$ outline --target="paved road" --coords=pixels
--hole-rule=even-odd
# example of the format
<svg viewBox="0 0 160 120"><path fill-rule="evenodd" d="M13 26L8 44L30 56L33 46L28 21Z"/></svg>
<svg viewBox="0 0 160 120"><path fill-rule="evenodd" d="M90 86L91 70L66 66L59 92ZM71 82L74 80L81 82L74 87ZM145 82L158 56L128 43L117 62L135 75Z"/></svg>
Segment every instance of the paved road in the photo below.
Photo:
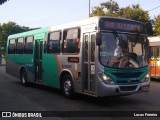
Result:
<svg viewBox="0 0 160 120"><path fill-rule="evenodd" d="M0 66L0 111L85 111L83 110L92 111L96 110L101 111L123 111L121 110L128 111L144 111L148 110L155 111L160 111L160 82L158 81L152 81L151 84L150 92L147 94L137 94L129 96L119 97L114 97L96 98L84 96L80 96L76 99L72 100L70 99L66 99L60 92L60 91L43 86L38 85L38 87L31 83L30 87L25 87L21 85L18 79L11 76L5 73L5 66ZM72 119L74 120L76 118L57 117L53 118L58 120L65 119L65 120ZM92 120L96 119L99 120L99 118L92 118L93 119ZM106 120L107 119L103 117L102 119ZM123 118L118 118L123 120L125 119ZM134 120L136 118L129 118ZM76 119L82 119L80 117ZM84 118L87 119L91 119L91 118ZM158 119L156 118L151 118L154 119ZM114 118L110 118L108 119L112 119Z"/></svg>

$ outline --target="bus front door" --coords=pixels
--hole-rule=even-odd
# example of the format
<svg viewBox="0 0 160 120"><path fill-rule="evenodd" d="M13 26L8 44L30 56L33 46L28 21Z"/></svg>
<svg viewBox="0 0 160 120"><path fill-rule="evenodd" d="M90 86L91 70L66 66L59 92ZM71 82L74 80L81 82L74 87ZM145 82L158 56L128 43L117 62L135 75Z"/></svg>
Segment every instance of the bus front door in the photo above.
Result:
<svg viewBox="0 0 160 120"><path fill-rule="evenodd" d="M35 82L37 82L41 83L42 81L42 51L43 41L37 40L35 42L35 47L36 45L35 50L35 66L36 64L35 71Z"/></svg>
<svg viewBox="0 0 160 120"><path fill-rule="evenodd" d="M83 68L83 90L86 94L87 93L95 94L95 76L96 78L95 73L96 75L95 70L95 42L96 38L95 33L85 33L83 36L84 40L83 38L84 42L83 41L84 45L83 50L84 54L83 52L84 60L83 58L84 63Z"/></svg>

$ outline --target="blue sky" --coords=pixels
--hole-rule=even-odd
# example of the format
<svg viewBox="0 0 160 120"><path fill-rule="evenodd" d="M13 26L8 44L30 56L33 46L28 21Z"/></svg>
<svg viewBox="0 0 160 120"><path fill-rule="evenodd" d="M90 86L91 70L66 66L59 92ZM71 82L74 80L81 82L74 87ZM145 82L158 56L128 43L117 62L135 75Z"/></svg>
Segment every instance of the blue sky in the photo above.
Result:
<svg viewBox="0 0 160 120"><path fill-rule="evenodd" d="M2 5L0 5L0 24L9 22L7 21L12 21L17 23L18 25L30 27L46 27L65 23L83 19L88 17L88 0L9 0L9 1ZM134 4L140 4L141 7L145 10L150 10L158 6L160 6L160 0L115 0L119 5L121 7L125 7ZM149 12L150 17L153 18L159 14L160 14L160 7L156 9ZM90 0L91 2L91 8L98 5L102 2L108 1L106 0Z"/></svg>

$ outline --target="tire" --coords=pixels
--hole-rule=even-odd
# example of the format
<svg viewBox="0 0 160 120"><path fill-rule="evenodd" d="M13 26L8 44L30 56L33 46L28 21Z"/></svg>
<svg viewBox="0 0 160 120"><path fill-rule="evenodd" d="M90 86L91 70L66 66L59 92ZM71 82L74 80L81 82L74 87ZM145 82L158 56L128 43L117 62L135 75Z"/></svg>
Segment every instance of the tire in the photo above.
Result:
<svg viewBox="0 0 160 120"><path fill-rule="evenodd" d="M21 80L22 85L27 86L28 84L27 79L26 70L24 69L22 69L21 74L20 80Z"/></svg>
<svg viewBox="0 0 160 120"><path fill-rule="evenodd" d="M61 88L63 93L65 97L70 98L74 98L75 96L74 92L74 88L72 79L70 75L65 75L62 80L62 88Z"/></svg>

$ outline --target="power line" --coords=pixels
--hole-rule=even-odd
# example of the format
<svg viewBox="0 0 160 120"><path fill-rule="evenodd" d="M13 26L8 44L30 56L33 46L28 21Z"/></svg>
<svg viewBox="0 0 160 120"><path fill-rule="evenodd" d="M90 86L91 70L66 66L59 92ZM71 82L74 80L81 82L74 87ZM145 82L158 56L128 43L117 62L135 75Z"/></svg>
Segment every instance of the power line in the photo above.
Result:
<svg viewBox="0 0 160 120"><path fill-rule="evenodd" d="M149 12L156 9L160 7L160 6L158 6L150 10L147 11Z"/></svg>

